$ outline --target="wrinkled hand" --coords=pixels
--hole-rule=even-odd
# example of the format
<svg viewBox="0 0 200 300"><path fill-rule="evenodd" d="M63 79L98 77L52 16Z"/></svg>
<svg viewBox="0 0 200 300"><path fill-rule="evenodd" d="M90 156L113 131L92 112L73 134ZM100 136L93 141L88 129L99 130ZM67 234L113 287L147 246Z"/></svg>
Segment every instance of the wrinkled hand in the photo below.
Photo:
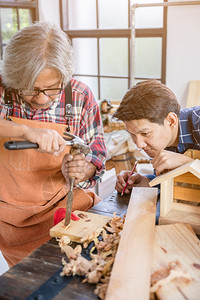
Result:
<svg viewBox="0 0 200 300"><path fill-rule="evenodd" d="M52 154L56 156L60 155L64 150L66 146L66 142L65 141L62 137L63 136L59 135L57 131L48 129L39 129L27 127L23 135L24 139L34 143L37 143L40 147L36 150L40 152Z"/></svg>
<svg viewBox="0 0 200 300"><path fill-rule="evenodd" d="M82 153L78 153L80 154L76 154L73 156L70 154L65 154L62 164L61 169L62 172L67 184L69 184L69 177L74 177L75 179L75 184L77 184L85 180L87 167L88 163L85 158L85 155Z"/></svg>
<svg viewBox="0 0 200 300"><path fill-rule="evenodd" d="M162 172L167 170L171 170L178 167L183 165L192 160L191 158L182 154L177 153L165 150L162 150L158 152L151 162L156 172L156 175L158 175Z"/></svg>
<svg viewBox="0 0 200 300"><path fill-rule="evenodd" d="M125 191L125 194L129 194L131 189L134 187L149 187L149 182L148 178L137 173L135 173L131 176L129 175L131 174L131 171L121 171L117 176L117 178L115 188L119 193L121 193L126 184L127 178L128 180L128 183L127 187ZM129 176L131 177L129 179L128 178Z"/></svg>

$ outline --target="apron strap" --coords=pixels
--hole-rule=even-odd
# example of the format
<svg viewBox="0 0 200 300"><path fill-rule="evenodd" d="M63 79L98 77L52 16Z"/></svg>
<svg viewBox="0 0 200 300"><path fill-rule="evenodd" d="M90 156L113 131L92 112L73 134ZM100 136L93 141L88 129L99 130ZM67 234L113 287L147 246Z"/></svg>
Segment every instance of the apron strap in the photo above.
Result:
<svg viewBox="0 0 200 300"><path fill-rule="evenodd" d="M72 102L72 89L71 84L69 81L67 85L66 85L64 89L65 91L65 117L67 126L66 129L67 132L70 132L70 120L73 119L73 115Z"/></svg>

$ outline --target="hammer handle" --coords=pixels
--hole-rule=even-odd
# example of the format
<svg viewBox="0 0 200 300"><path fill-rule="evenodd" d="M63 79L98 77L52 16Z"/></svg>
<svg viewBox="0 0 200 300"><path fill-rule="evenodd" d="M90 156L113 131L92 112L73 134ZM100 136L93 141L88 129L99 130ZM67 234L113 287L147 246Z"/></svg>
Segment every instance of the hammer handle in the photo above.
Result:
<svg viewBox="0 0 200 300"><path fill-rule="evenodd" d="M39 145L37 143L33 143L28 141L9 141L4 143L4 147L9 150L14 150L31 149L35 149L39 148Z"/></svg>

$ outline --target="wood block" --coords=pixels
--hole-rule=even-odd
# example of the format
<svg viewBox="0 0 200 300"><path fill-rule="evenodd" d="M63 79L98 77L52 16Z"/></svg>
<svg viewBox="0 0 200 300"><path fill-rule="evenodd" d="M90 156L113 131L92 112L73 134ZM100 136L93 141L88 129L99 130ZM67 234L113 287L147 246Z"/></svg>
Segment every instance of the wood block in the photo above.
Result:
<svg viewBox="0 0 200 300"><path fill-rule="evenodd" d="M151 261L153 249L155 218L157 195L157 188L142 188L133 188L132 191L124 226L111 275L106 296L106 300L120 300L125 299L129 300L136 299L142 300L149 299L150 278L151 268Z"/></svg>
<svg viewBox="0 0 200 300"><path fill-rule="evenodd" d="M159 218L159 224L162 225L167 224L182 223L186 223L191 225L194 230L196 234L200 234L200 207L192 206L193 205L188 205L177 203L173 203L173 207L167 215Z"/></svg>
<svg viewBox="0 0 200 300"><path fill-rule="evenodd" d="M179 224L164 225L160 226L156 226L155 235L155 239L153 255L152 266L152 274L157 271L161 269L169 266L169 263L178 260L181 264L183 268L193 279L192 281L186 282L180 279L175 279L172 281L159 288L155 295L159 298L157 299L168 300L183 300L187 299L194 300L198 300L200 293L200 244L198 239L189 225L179 223Z"/></svg>
<svg viewBox="0 0 200 300"><path fill-rule="evenodd" d="M93 213L80 211L76 210L74 214L80 217L81 216L80 220L76 221L71 220L70 225L71 226L65 226L64 224L64 220L63 220L56 225L50 229L50 236L60 238L65 235L69 236L70 240L73 241L80 243L84 243L88 238L90 236L95 232L100 233L101 230L111 217L109 216L101 215Z"/></svg>

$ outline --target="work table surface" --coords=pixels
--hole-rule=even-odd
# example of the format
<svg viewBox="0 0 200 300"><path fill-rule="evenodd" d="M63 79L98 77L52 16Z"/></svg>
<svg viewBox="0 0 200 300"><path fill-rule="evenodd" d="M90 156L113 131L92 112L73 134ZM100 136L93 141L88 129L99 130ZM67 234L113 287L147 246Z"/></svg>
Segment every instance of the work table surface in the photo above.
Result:
<svg viewBox="0 0 200 300"><path fill-rule="evenodd" d="M42 245L19 263L1 276L0 277L0 299L8 300L9 299L22 300L26 299L43 300L53 299L56 300L68 299L73 300L99 299L94 293L95 286L87 283L82 283L83 278L78 276L66 278L67 282L64 288L61 290L52 298L50 288L46 291L50 293L50 296L41 297L41 295L37 297L30 297L32 293L36 291L55 273L62 270L62 257L67 257L61 251L56 240L54 238ZM122 198L117 192L115 192L88 211L95 213L109 215L112 217L115 211L118 216L123 216L126 212L130 196L125 194ZM52 289L54 283L50 283Z"/></svg>

